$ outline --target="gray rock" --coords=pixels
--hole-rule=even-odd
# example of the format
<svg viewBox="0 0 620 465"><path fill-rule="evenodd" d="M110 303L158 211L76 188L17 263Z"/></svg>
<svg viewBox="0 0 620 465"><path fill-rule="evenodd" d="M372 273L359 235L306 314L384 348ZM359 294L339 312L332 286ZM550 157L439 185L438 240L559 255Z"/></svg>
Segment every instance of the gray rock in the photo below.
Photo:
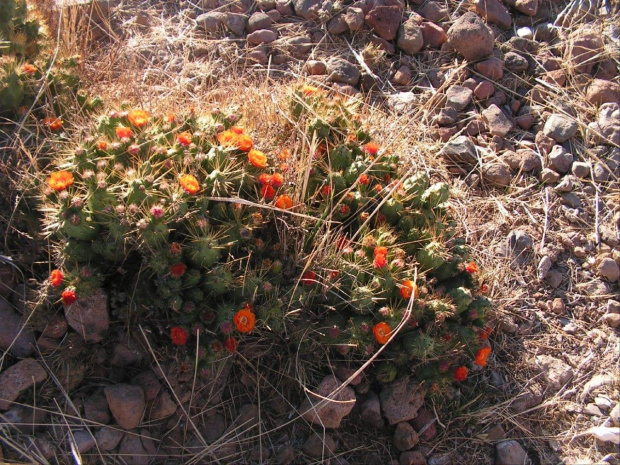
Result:
<svg viewBox="0 0 620 465"><path fill-rule="evenodd" d="M249 33L259 30L264 29L268 29L273 23L272 18L267 14L261 11L257 11L250 16L248 20L248 24L247 29Z"/></svg>
<svg viewBox="0 0 620 465"><path fill-rule="evenodd" d="M457 121L458 113L455 109L449 107L445 107L447 108L442 109L437 116L436 121L439 125L444 126L453 124Z"/></svg>
<svg viewBox="0 0 620 465"><path fill-rule="evenodd" d="M565 174L569 172L573 163L573 157L572 153L567 152L561 145L554 145L549 154L549 167L555 171L561 174Z"/></svg>
<svg viewBox="0 0 620 465"><path fill-rule="evenodd" d="M620 314L612 313L607 313L601 317L601 321L614 329L619 327L620 325Z"/></svg>
<svg viewBox="0 0 620 465"><path fill-rule="evenodd" d="M24 321L21 316L13 310L9 302L0 297L0 334L0 350L7 351L11 346L10 353L14 356L20 358L28 357L33 351L35 343L34 333L31 328L24 326Z"/></svg>
<svg viewBox="0 0 620 465"><path fill-rule="evenodd" d="M510 28L512 21L512 16L506 7L498 0L474 0L474 6L477 13L489 22L497 25L502 28L506 29Z"/></svg>
<svg viewBox="0 0 620 465"><path fill-rule="evenodd" d="M609 170L606 165L600 162L596 162L592 168L592 179L599 183L607 182L610 178L611 174Z"/></svg>
<svg viewBox="0 0 620 465"><path fill-rule="evenodd" d="M616 103L604 103L600 108L597 117L597 121L593 122L588 125L593 132L595 141L605 144L611 144L620 145L620 106Z"/></svg>
<svg viewBox="0 0 620 465"><path fill-rule="evenodd" d="M527 453L526 452L517 441L511 440L503 441L496 445L496 458L495 465L527 465L528 461Z"/></svg>
<svg viewBox="0 0 620 465"><path fill-rule="evenodd" d="M535 362L541 374L541 376L547 383L548 388L555 391L559 390L570 381L574 374L573 369L563 361L545 354L536 356Z"/></svg>
<svg viewBox="0 0 620 465"><path fill-rule="evenodd" d="M85 454L92 450L96 446L96 442L95 438L91 432L87 430L78 430L72 432L73 441L79 453Z"/></svg>
<svg viewBox="0 0 620 465"><path fill-rule="evenodd" d="M393 438L394 444L399 451L403 452L411 449L419 442L419 438L415 430L409 423L405 422L401 422L397 424Z"/></svg>
<svg viewBox="0 0 620 465"><path fill-rule="evenodd" d="M544 279L552 268L553 264L552 260L547 256L544 256L540 261L538 267L538 278L540 279Z"/></svg>
<svg viewBox="0 0 620 465"><path fill-rule="evenodd" d="M475 165L478 160L476 148L472 141L466 136L458 136L447 143L444 147L441 152L442 157L446 159L447 161L461 165L470 166Z"/></svg>
<svg viewBox="0 0 620 465"><path fill-rule="evenodd" d="M446 107L451 108L459 112L463 110L471 103L472 99L473 91L469 88L457 85L452 85L454 86L450 86L446 92Z"/></svg>
<svg viewBox="0 0 620 465"><path fill-rule="evenodd" d="M274 458L277 465L287 465L293 462L295 458L296 454L295 453L295 449L290 445L286 445L279 448Z"/></svg>
<svg viewBox="0 0 620 465"><path fill-rule="evenodd" d="M28 389L34 385L42 382L47 379L48 375L44 368L35 359L29 358L20 361L6 369L0 373L0 411L7 410L23 391Z"/></svg>
<svg viewBox="0 0 620 465"><path fill-rule="evenodd" d="M597 267L597 271L599 275L613 283L617 281L620 276L620 269L618 265L614 259L610 258L602 258Z"/></svg>
<svg viewBox="0 0 620 465"><path fill-rule="evenodd" d="M196 25L195 29L199 31L204 31L208 34L214 34L224 29L224 25L223 21L225 17L224 13L216 11L210 11L199 16L195 20Z"/></svg>
<svg viewBox="0 0 620 465"><path fill-rule="evenodd" d="M380 393L380 401L383 412L388 421L392 425L415 418L424 401L425 393L422 387L411 378L406 377L395 381L383 387Z"/></svg>
<svg viewBox="0 0 620 465"><path fill-rule="evenodd" d="M177 410L177 405L172 399L170 395L167 391L162 391L154 401L150 411L150 420L159 420L165 418L174 414Z"/></svg>
<svg viewBox="0 0 620 465"><path fill-rule="evenodd" d="M562 204L568 206L569 208L580 209L583 207L581 200L577 197L577 195L571 192L569 192L562 194L561 197Z"/></svg>
<svg viewBox="0 0 620 465"><path fill-rule="evenodd" d="M143 445L140 436L127 432L123 437L121 441L118 453L118 456L123 459L127 465L148 465L151 459Z"/></svg>
<svg viewBox="0 0 620 465"><path fill-rule="evenodd" d="M364 11L360 8L352 6L348 7L344 15L344 19L348 27L351 32L356 32L362 30L365 24L364 19Z"/></svg>
<svg viewBox="0 0 620 465"><path fill-rule="evenodd" d="M573 185L572 176L568 175L570 176L565 176L562 180L554 189L558 192L568 192L572 191L573 187Z"/></svg>
<svg viewBox="0 0 620 465"><path fill-rule="evenodd" d="M328 81L333 82L342 83L354 86L359 82L360 76L360 72L356 66L348 61L337 57L331 57L327 63Z"/></svg>
<svg viewBox="0 0 620 465"><path fill-rule="evenodd" d="M347 23L343 14L337 15L328 22L327 27L328 32L333 35L339 35L349 31L349 27Z"/></svg>
<svg viewBox="0 0 620 465"><path fill-rule="evenodd" d="M448 31L448 42L454 49L468 60L472 61L484 58L492 52L494 44L494 37L492 32L479 16L472 12L467 12L455 21Z"/></svg>
<svg viewBox="0 0 620 465"><path fill-rule="evenodd" d="M120 442L122 438L124 433L120 430L106 426L101 428L95 433L95 437L98 447L103 451L110 451L116 448Z"/></svg>
<svg viewBox="0 0 620 465"><path fill-rule="evenodd" d="M397 47L405 53L411 55L419 52L424 45L424 39L420 25L412 18L411 18L401 24L398 31Z"/></svg>
<svg viewBox="0 0 620 465"><path fill-rule="evenodd" d="M399 6L377 5L371 9L369 13L365 17L365 21L368 26L373 29L378 36L388 41L395 39L402 19L402 8Z"/></svg>
<svg viewBox="0 0 620 465"><path fill-rule="evenodd" d="M83 402L84 406L84 418L93 422L104 424L110 423L110 414L105 396L102 391L99 391L85 398Z"/></svg>
<svg viewBox="0 0 620 465"><path fill-rule="evenodd" d="M254 45L258 45L272 42L276 40L278 36L277 32L267 29L262 29L253 32L247 35L247 39L248 43Z"/></svg>
<svg viewBox="0 0 620 465"><path fill-rule="evenodd" d="M322 5L322 0L293 0L293 4L294 8L296 14L306 20L309 20L317 18Z"/></svg>
<svg viewBox="0 0 620 465"><path fill-rule="evenodd" d="M513 251L513 254L518 255L531 250L533 246L533 242L531 238L527 232L522 230L514 230L509 233L507 238L507 242L509 249Z"/></svg>
<svg viewBox="0 0 620 465"><path fill-rule="evenodd" d="M130 430L138 426L142 417L146 406L144 392L142 388L138 386L123 384L119 384L112 386L108 386L103 389L107 400L109 409L119 425L123 428Z"/></svg>
<svg viewBox="0 0 620 465"><path fill-rule="evenodd" d="M78 296L78 299L72 304L68 306L64 305L65 317L69 325L87 342L100 342L108 328L109 323L108 310L108 299L107 295L103 289L97 289L93 294L86 296Z"/></svg>
<svg viewBox="0 0 620 465"><path fill-rule="evenodd" d="M609 417L611 422L613 426L617 427L620 426L620 403L619 401L611 411Z"/></svg>
<svg viewBox="0 0 620 465"><path fill-rule="evenodd" d="M516 0L514 6L516 10L526 15L531 17L535 16L538 12L539 4L539 0Z"/></svg>
<svg viewBox="0 0 620 465"><path fill-rule="evenodd" d="M541 171L540 175L540 179L543 184L552 184L558 181L560 177L560 175L556 172L550 169L546 168Z"/></svg>
<svg viewBox="0 0 620 465"><path fill-rule="evenodd" d="M549 136L557 142L560 143L564 142L572 137L576 134L578 127L577 123L573 118L560 114L552 114L545 123L543 131L545 135Z"/></svg>
<svg viewBox="0 0 620 465"><path fill-rule="evenodd" d="M222 22L227 28L230 31L234 34L241 36L243 35L247 24L248 18L246 15L237 13L224 13L224 17L222 18Z"/></svg>
<svg viewBox="0 0 620 465"><path fill-rule="evenodd" d="M276 0L276 10L283 16L294 16L293 5L291 1L291 0Z"/></svg>
<svg viewBox="0 0 620 465"><path fill-rule="evenodd" d="M590 174L590 165L586 162L574 162L572 165L572 173L576 178L583 179L589 176Z"/></svg>
<svg viewBox="0 0 620 465"><path fill-rule="evenodd" d="M437 453L432 455L428 458L428 465L454 465L453 458L452 454L448 453L438 454Z"/></svg>
<svg viewBox="0 0 620 465"><path fill-rule="evenodd" d="M497 105L493 104L481 112L486 123L490 133L501 137L505 137L513 127L513 124Z"/></svg>
<svg viewBox="0 0 620 465"><path fill-rule="evenodd" d="M559 271L555 269L550 269L545 277L545 282L554 289L556 289L562 284L563 278L563 274Z"/></svg>
<svg viewBox="0 0 620 465"><path fill-rule="evenodd" d="M504 65L506 69L514 73L520 73L525 71L529 68L529 64L526 58L514 52L507 52L504 56Z"/></svg>
<svg viewBox="0 0 620 465"><path fill-rule="evenodd" d="M306 63L305 68L309 75L322 75L326 74L327 68L326 64L324 62L316 60L310 60Z"/></svg>
<svg viewBox="0 0 620 465"><path fill-rule="evenodd" d="M48 416L46 410L41 408L35 408L25 405L15 404L0 416L0 424L25 434L32 435L44 425L48 422Z"/></svg>
<svg viewBox="0 0 620 465"><path fill-rule="evenodd" d="M491 185L501 187L509 186L512 180L512 176L508 166L502 163L495 163L493 164L488 164L483 166L482 177L485 181L489 182Z"/></svg>
<svg viewBox="0 0 620 465"><path fill-rule="evenodd" d="M302 448L305 454L314 458L321 458L333 456L336 450L336 444L332 437L326 432L318 432L312 431Z"/></svg>
<svg viewBox="0 0 620 465"><path fill-rule="evenodd" d="M353 390L347 386L341 388L342 383L334 376L326 376L316 389L316 394L310 391L307 398L302 403L299 409L304 419L312 423L319 424L326 428L337 428L344 417L350 413L355 403L356 398Z"/></svg>
<svg viewBox="0 0 620 465"><path fill-rule="evenodd" d="M226 425L226 421L223 415L217 414L213 414L208 417L205 421L204 427L202 429L202 433L205 440L208 444L214 443L216 441L224 434L227 428Z"/></svg>
<svg viewBox="0 0 620 465"><path fill-rule="evenodd" d="M362 404L360 408L360 420L366 425L373 428L380 429L384 427L385 423L381 413L381 406L379 398L375 393L372 393Z"/></svg>
<svg viewBox="0 0 620 465"><path fill-rule="evenodd" d="M423 454L419 451L406 451L401 454L399 458L399 465L427 465L427 462Z"/></svg>

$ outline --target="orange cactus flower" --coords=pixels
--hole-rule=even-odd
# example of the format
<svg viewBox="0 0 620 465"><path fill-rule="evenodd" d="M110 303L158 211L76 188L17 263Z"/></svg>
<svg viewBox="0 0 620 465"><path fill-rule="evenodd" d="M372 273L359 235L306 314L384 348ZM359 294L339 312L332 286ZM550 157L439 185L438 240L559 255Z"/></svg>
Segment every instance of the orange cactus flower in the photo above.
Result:
<svg viewBox="0 0 620 465"><path fill-rule="evenodd" d="M271 180L271 185L275 188L281 187L284 183L284 178L281 173L274 173Z"/></svg>
<svg viewBox="0 0 620 465"><path fill-rule="evenodd" d="M32 74L36 73L37 69L36 67L30 64L24 64L23 69L23 71L27 74Z"/></svg>
<svg viewBox="0 0 620 465"><path fill-rule="evenodd" d="M369 142L363 146L363 151L368 154L371 155L376 155L378 152L379 148L378 144L377 144L373 142Z"/></svg>
<svg viewBox="0 0 620 465"><path fill-rule="evenodd" d="M56 191L62 191L64 190L73 184L74 180L72 173L67 171L62 170L57 172L51 173L50 177L47 179L47 183L50 188Z"/></svg>
<svg viewBox="0 0 620 465"><path fill-rule="evenodd" d="M184 275L187 268L187 267L184 263L180 262L171 266L170 271L171 275L175 277L180 277Z"/></svg>
<svg viewBox="0 0 620 465"><path fill-rule="evenodd" d="M379 344L385 344L389 339L392 333L392 329L388 323L384 322L378 322L373 328L373 333L376 340Z"/></svg>
<svg viewBox="0 0 620 465"><path fill-rule="evenodd" d="M387 255L388 251L387 247L383 246L379 246L374 248L373 256L383 255Z"/></svg>
<svg viewBox="0 0 620 465"><path fill-rule="evenodd" d="M453 379L456 381L460 382L464 381L467 377L468 373L468 368L464 366L460 366L455 369L453 373Z"/></svg>
<svg viewBox="0 0 620 465"><path fill-rule="evenodd" d="M288 209L292 207L293 206L293 202L291 198L287 195L281 195L276 199L275 204L276 208L284 209Z"/></svg>
<svg viewBox="0 0 620 465"><path fill-rule="evenodd" d="M242 134L237 137L235 144L239 150L243 151L248 152L252 149L253 145L253 141L251 137L250 136L245 134Z"/></svg>
<svg viewBox="0 0 620 465"><path fill-rule="evenodd" d="M108 145L106 141L104 140L100 140L96 142L96 146L98 150L104 151L107 150Z"/></svg>
<svg viewBox="0 0 620 465"><path fill-rule="evenodd" d="M192 134L186 131L185 132L179 133L177 136L177 141L181 146L185 147L189 147L192 142Z"/></svg>
<svg viewBox="0 0 620 465"><path fill-rule="evenodd" d="M238 345L238 341L233 337L232 336L228 336L225 341L224 345L227 351L231 353L235 352L235 349L236 351Z"/></svg>
<svg viewBox="0 0 620 465"><path fill-rule="evenodd" d="M316 273L310 270L309 270L305 272L304 273L301 278L301 282L305 285L312 285L316 283Z"/></svg>
<svg viewBox="0 0 620 465"><path fill-rule="evenodd" d="M128 119L134 126L139 127L143 127L147 125L150 119L150 115L147 111L140 109L129 111L128 115Z"/></svg>
<svg viewBox="0 0 620 465"><path fill-rule="evenodd" d="M200 185L198 181L194 176L190 174L186 174L180 178L179 182L184 191L190 194L196 194L200 189Z"/></svg>
<svg viewBox="0 0 620 465"><path fill-rule="evenodd" d="M171 328L171 335L172 343L176 345L182 346L186 344L187 343L188 333L184 328L176 326L178 327L175 327Z"/></svg>
<svg viewBox="0 0 620 465"><path fill-rule="evenodd" d="M51 271L50 278L50 282L53 287L58 287L62 285L64 279L64 275L61 270L55 269Z"/></svg>
<svg viewBox="0 0 620 465"><path fill-rule="evenodd" d="M244 133L244 132L243 128L236 126L232 126L230 129L231 132L237 135L240 135Z"/></svg>
<svg viewBox="0 0 620 465"><path fill-rule="evenodd" d="M261 187L261 188L260 192L262 197L266 199L267 200L272 200L275 195L275 190L270 184L266 184Z"/></svg>
<svg viewBox="0 0 620 465"><path fill-rule="evenodd" d="M228 130L227 131L223 131L217 134L216 138L218 142L219 143L224 146L228 146L232 145L236 137L236 136L232 131Z"/></svg>
<svg viewBox="0 0 620 465"><path fill-rule="evenodd" d="M419 298L419 293L418 286L411 280L408 279L403 281L399 291L400 295L403 299L410 299L413 294L414 298Z"/></svg>
<svg viewBox="0 0 620 465"><path fill-rule="evenodd" d="M255 149L251 149L248 154L248 159L251 165L257 168L265 168L267 165L267 158L264 153L260 151Z"/></svg>
<svg viewBox="0 0 620 465"><path fill-rule="evenodd" d="M127 139L132 138L133 134L132 130L128 127L123 126L119 126L115 128L115 132L118 138L121 139Z"/></svg>
<svg viewBox="0 0 620 465"><path fill-rule="evenodd" d="M77 300L77 296L75 290L71 289L66 289L61 293L61 297L62 301L65 306L68 306L72 304Z"/></svg>
<svg viewBox="0 0 620 465"><path fill-rule="evenodd" d="M304 96L309 96L313 95L318 92L319 92L319 88L316 87L311 85L304 85L301 90Z"/></svg>
<svg viewBox="0 0 620 465"><path fill-rule="evenodd" d="M174 113L173 113L170 112L165 115L164 114L163 120L165 123L170 124L174 123L176 121L176 117Z"/></svg>
<svg viewBox="0 0 620 465"><path fill-rule="evenodd" d="M465 270L466 271L471 274L479 272L477 264L475 262L471 261L466 265Z"/></svg>
<svg viewBox="0 0 620 465"><path fill-rule="evenodd" d="M374 268L378 269L382 269L386 267L388 262L387 261L386 255L380 254L375 256L373 262Z"/></svg>
<svg viewBox="0 0 620 465"><path fill-rule="evenodd" d="M358 179L358 183L361 185L368 185L370 181L369 176L366 174L361 174Z"/></svg>
<svg viewBox="0 0 620 465"><path fill-rule="evenodd" d="M233 322L238 332L243 333L249 333L254 329L255 325L255 315L249 308L245 307L235 314L233 318Z"/></svg>
<svg viewBox="0 0 620 465"><path fill-rule="evenodd" d="M262 185L271 184L272 182L272 176L269 174L265 173L261 173L258 178L258 182Z"/></svg>
<svg viewBox="0 0 620 465"><path fill-rule="evenodd" d="M487 360L492 351L491 347L487 346L479 349L475 357L475 364L481 367L485 367L487 364Z"/></svg>
<svg viewBox="0 0 620 465"><path fill-rule="evenodd" d="M285 161L291 157L291 153L290 149L286 148L284 148L279 154L278 156L280 160Z"/></svg>
<svg viewBox="0 0 620 465"><path fill-rule="evenodd" d="M55 117L47 117L43 119L43 123L53 132L57 132L61 130L63 126L63 122L61 118Z"/></svg>

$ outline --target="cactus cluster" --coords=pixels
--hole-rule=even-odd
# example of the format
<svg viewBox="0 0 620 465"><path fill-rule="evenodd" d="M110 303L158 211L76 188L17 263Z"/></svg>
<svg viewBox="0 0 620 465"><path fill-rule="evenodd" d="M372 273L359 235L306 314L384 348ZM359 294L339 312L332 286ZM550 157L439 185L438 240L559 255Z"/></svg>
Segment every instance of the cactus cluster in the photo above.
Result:
<svg viewBox="0 0 620 465"><path fill-rule="evenodd" d="M144 110L114 111L100 117L96 131L63 156L42 182L47 231L57 242L58 271L52 283L65 305L90 294L95 286L119 286L134 290L134 309L168 318L172 343L179 345L199 341L199 364L203 367L235 350L242 340L255 334L292 334L296 324L311 322L303 337L355 362L365 360L389 341L374 367L377 380L388 383L399 373L414 371L422 379L448 382L461 376L454 373L468 350L470 359L486 337L485 312L491 305L481 290L476 267L462 241L457 238L447 210L448 185L432 182L425 172L415 172L402 157L386 152L362 129L354 109L307 86L292 93L292 120L306 132L292 145L267 150L238 125L238 114L216 110L203 115L194 110L183 116L171 114L153 115Z"/></svg>

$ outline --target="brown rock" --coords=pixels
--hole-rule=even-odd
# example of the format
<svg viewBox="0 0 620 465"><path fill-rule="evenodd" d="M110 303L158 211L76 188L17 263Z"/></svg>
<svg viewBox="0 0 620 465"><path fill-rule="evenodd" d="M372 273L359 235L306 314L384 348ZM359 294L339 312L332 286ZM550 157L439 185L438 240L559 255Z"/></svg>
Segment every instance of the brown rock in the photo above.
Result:
<svg viewBox="0 0 620 465"><path fill-rule="evenodd" d="M446 92L446 108L452 108L458 112L463 110L471 103L473 92L469 89L463 86L455 85L450 86Z"/></svg>
<svg viewBox="0 0 620 465"><path fill-rule="evenodd" d="M491 185L501 187L509 186L512 180L512 176L508 166L502 163L496 163L492 164L484 165L482 173L482 179L490 183Z"/></svg>
<svg viewBox="0 0 620 465"><path fill-rule="evenodd" d="M412 78L412 73L410 67L404 65L399 67L399 68L392 79L392 82L397 85L401 85L403 86L409 84Z"/></svg>
<svg viewBox="0 0 620 465"><path fill-rule="evenodd" d="M102 424L107 424L110 420L110 414L105 396L103 392L99 391L84 399L84 417L88 420Z"/></svg>
<svg viewBox="0 0 620 465"><path fill-rule="evenodd" d="M383 387L380 394L380 401L383 412L390 425L413 419L418 413L419 408L422 406L424 400L425 392L421 386L416 383L414 379L406 377L395 381Z"/></svg>
<svg viewBox="0 0 620 465"><path fill-rule="evenodd" d="M495 465L515 465L528 463L527 454L518 442L513 440L500 442L496 446L496 458Z"/></svg>
<svg viewBox="0 0 620 465"><path fill-rule="evenodd" d="M344 19L348 27L351 32L356 32L362 30L364 26L364 19L365 15L364 11L360 8L354 7L352 6L347 8L346 12L344 15Z"/></svg>
<svg viewBox="0 0 620 465"><path fill-rule="evenodd" d="M130 430L138 426L144 412L146 406L144 392L141 387L132 385L122 384L118 384L113 386L107 386L104 391L108 404L109 408L120 427Z"/></svg>
<svg viewBox="0 0 620 465"><path fill-rule="evenodd" d="M492 32L479 16L472 12L467 12L455 21L448 31L448 42L454 49L468 60L472 61L479 60L488 56L492 52L494 44L494 37Z"/></svg>
<svg viewBox="0 0 620 465"><path fill-rule="evenodd" d="M379 429L384 428L385 423L381 413L381 406L379 398L375 393L372 393L362 404L360 410L360 418L363 423L371 427Z"/></svg>
<svg viewBox="0 0 620 465"><path fill-rule="evenodd" d="M18 275L15 267L8 263L0 262L0 300L8 300L13 290L17 283L17 277Z"/></svg>
<svg viewBox="0 0 620 465"><path fill-rule="evenodd" d="M330 20L327 25L327 29L330 34L335 35L339 35L349 31L349 27L347 23L343 14L339 14Z"/></svg>
<svg viewBox="0 0 620 465"><path fill-rule="evenodd" d="M312 458L321 458L333 456L337 448L335 442L327 432L321 432L321 433L312 431L309 437L303 445L303 451Z"/></svg>
<svg viewBox="0 0 620 465"><path fill-rule="evenodd" d="M326 74L327 68L326 64L324 62L315 60L310 60L306 63L305 68L309 75L322 75Z"/></svg>
<svg viewBox="0 0 620 465"><path fill-rule="evenodd" d="M586 100L593 105L601 105L608 102L620 104L620 85L616 83L609 81L598 79L594 79L588 88L586 96Z"/></svg>
<svg viewBox="0 0 620 465"><path fill-rule="evenodd" d="M393 40L396 36L401 21L402 13L402 9L397 6L376 6L365 16L365 21L368 26L373 29L378 36L389 41Z"/></svg>
<svg viewBox="0 0 620 465"><path fill-rule="evenodd" d="M522 129L525 130L529 130L533 125L536 121L536 117L534 115L530 114L524 114L516 117L515 120L516 124Z"/></svg>
<svg viewBox="0 0 620 465"><path fill-rule="evenodd" d="M424 45L429 48L438 48L449 39L444 29L440 26L434 23L430 22L423 22L420 26L423 38Z"/></svg>
<svg viewBox="0 0 620 465"><path fill-rule="evenodd" d="M397 424L394 434L393 438L394 444L398 450L402 452L412 449L419 441L418 435L414 429L408 422L402 422Z"/></svg>
<svg viewBox="0 0 620 465"><path fill-rule="evenodd" d="M261 11L256 11L258 12L253 13L248 20L248 24L247 29L249 33L251 33L258 30L267 29L273 24L272 18L266 13Z"/></svg>
<svg viewBox="0 0 620 465"><path fill-rule="evenodd" d="M562 69L553 70L546 73L541 77L544 82L555 85L559 87L564 87L566 80L566 71Z"/></svg>
<svg viewBox="0 0 620 465"><path fill-rule="evenodd" d="M498 0L474 0L474 6L477 13L489 22L497 25L505 29L511 28L512 20L512 16L506 7Z"/></svg>
<svg viewBox="0 0 620 465"><path fill-rule="evenodd" d="M257 30L247 35L247 40L249 44L254 45L258 45L272 42L276 40L278 36L277 32L267 29L260 29L262 30Z"/></svg>
<svg viewBox="0 0 620 465"><path fill-rule="evenodd" d="M397 47L404 52L411 55L417 53L421 50L425 43L422 29L415 19L408 19L407 21L403 22L398 31Z"/></svg>
<svg viewBox="0 0 620 465"><path fill-rule="evenodd" d="M584 24L573 31L566 42L566 49L565 54L568 64L571 66L574 73L591 73L595 64L597 63L599 57L604 56L604 45L600 28L588 24Z"/></svg>
<svg viewBox="0 0 620 465"><path fill-rule="evenodd" d="M427 462L423 454L419 451L406 451L401 454L399 458L399 465L426 465Z"/></svg>
<svg viewBox="0 0 620 465"><path fill-rule="evenodd" d="M508 134L513 127L513 123L511 122L497 105L492 105L482 111L482 115L489 129L489 132L493 135L504 137Z"/></svg>
<svg viewBox="0 0 620 465"><path fill-rule="evenodd" d="M517 10L522 13L528 16L533 17L538 13L539 5L539 0L516 0L514 5Z"/></svg>
<svg viewBox="0 0 620 465"><path fill-rule="evenodd" d="M474 69L480 73L480 74L488 79L496 81L503 77L503 65L502 60L496 57L491 57L475 64Z"/></svg>
<svg viewBox="0 0 620 465"><path fill-rule="evenodd" d="M28 389L34 385L47 379L48 374L42 366L35 359L29 358L20 361L14 365L6 369L0 373L0 411L7 410L23 391Z"/></svg>
<svg viewBox="0 0 620 465"><path fill-rule="evenodd" d="M118 453L118 456L123 459L127 465L147 465L150 463L151 459L143 445L140 436L132 433L127 432L122 438Z"/></svg>
<svg viewBox="0 0 620 465"><path fill-rule="evenodd" d="M340 424L341 420L350 413L355 403L355 393L350 387L346 386L340 390L342 383L334 376L328 376L322 380L315 393L310 391L308 396L302 403L299 409L304 419L312 423L319 424L327 428L337 428Z"/></svg>
<svg viewBox="0 0 620 465"><path fill-rule="evenodd" d="M434 22L439 22L443 21L447 19L449 14L448 9L443 5L431 0L423 5L418 11L420 15L429 21Z"/></svg>
<svg viewBox="0 0 620 465"><path fill-rule="evenodd" d="M495 91L494 85L488 81L484 80L478 83L474 89L474 94L476 98L481 100L485 100L492 96Z"/></svg>
<svg viewBox="0 0 620 465"><path fill-rule="evenodd" d="M165 418L174 414L177 410L177 405L172 399L170 395L167 391L162 391L155 400L151 408L150 417L151 420L159 420Z"/></svg>
<svg viewBox="0 0 620 465"><path fill-rule="evenodd" d="M477 115L473 119L468 122L464 130L465 134L469 136L475 136L488 130L481 116Z"/></svg>
<svg viewBox="0 0 620 465"><path fill-rule="evenodd" d="M115 449L121 440L124 434L122 431L115 428L107 427L101 427L95 434L95 438L98 446L101 450L105 451L109 451Z"/></svg>
<svg viewBox="0 0 620 465"><path fill-rule="evenodd" d="M98 289L92 295L86 296L78 296L78 300L68 306L64 306L65 314L68 323L77 333L81 335L86 342L99 342L103 339L103 335L108 328L109 323L108 310L108 301L107 294L102 289Z"/></svg>
<svg viewBox="0 0 620 465"><path fill-rule="evenodd" d="M133 385L139 386L143 389L146 401L151 401L155 399L159 393L161 389L161 384L154 373L151 371L145 371L135 376L130 382Z"/></svg>

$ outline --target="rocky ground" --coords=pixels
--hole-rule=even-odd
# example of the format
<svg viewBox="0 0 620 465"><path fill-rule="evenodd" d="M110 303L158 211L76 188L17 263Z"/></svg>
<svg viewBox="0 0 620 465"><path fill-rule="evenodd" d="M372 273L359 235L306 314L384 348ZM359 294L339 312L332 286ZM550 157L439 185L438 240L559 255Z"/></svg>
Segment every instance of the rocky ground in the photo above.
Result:
<svg viewBox="0 0 620 465"><path fill-rule="evenodd" d="M490 369L439 398L421 391L406 379L379 389L337 362L332 375L299 372L292 358L278 357L271 365L255 355L265 348L249 347L207 376L197 377L185 356L150 344L158 324L146 322L129 328L116 324L122 313L105 295L94 295L63 313L28 319L30 303L37 298L35 277L28 276L30 251L7 247L0 271L0 367L0 459L56 463L90 462L117 463L399 463L403 465L485 463L498 465L620 463L619 299L620 153L619 16L617 10L578 9L558 17L566 3L543 0L477 0L467 3L436 1L360 0L354 3L313 0L293 0L148 2L133 0L100 0L84 5L63 5L62 31L81 28L89 33L66 37L67 47L82 47L89 88L111 101L171 108L231 98L239 103L271 98L271 90L301 79L363 101L379 135L411 153L412 160L453 184L453 212L478 260L495 305ZM307 394L298 389L308 379ZM258 130L269 123L256 120ZM106 43L105 49L88 45Z"/></svg>

